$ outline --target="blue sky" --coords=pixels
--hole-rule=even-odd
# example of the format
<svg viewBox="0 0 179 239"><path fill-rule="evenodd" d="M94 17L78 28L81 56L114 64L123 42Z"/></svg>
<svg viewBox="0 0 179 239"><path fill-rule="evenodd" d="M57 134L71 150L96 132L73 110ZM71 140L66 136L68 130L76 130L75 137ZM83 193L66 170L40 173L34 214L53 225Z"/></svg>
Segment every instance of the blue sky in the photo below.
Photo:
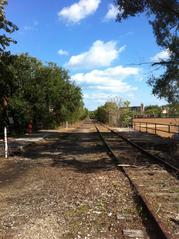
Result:
<svg viewBox="0 0 179 239"><path fill-rule="evenodd" d="M13 33L13 38L19 42L15 45L11 45L10 50L14 53L19 53L26 52L33 56L37 57L45 63L52 61L68 69L72 81L73 81L82 88L85 104L88 109L94 109L108 100L117 96L130 101L132 105L140 105L142 102L144 105L155 104L165 104L166 102L158 99L152 95L152 89L146 83L152 68L144 65L140 66L127 66L131 63L135 63L146 62L168 57L168 52L158 47L153 34L152 29L144 15L129 18L121 23L115 22L116 10L112 0L42 0L34 1L10 0L6 10L8 18L12 21L19 27L19 31Z"/></svg>

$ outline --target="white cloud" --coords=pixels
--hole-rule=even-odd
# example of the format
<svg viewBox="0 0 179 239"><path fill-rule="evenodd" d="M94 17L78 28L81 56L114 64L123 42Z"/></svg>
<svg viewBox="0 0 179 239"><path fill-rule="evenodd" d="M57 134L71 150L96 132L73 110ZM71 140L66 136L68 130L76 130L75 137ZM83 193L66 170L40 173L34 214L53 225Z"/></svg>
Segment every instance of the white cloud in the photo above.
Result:
<svg viewBox="0 0 179 239"><path fill-rule="evenodd" d="M118 12L118 8L114 5L113 4L109 4L108 7L108 11L105 17L105 20L115 20L117 16Z"/></svg>
<svg viewBox="0 0 179 239"><path fill-rule="evenodd" d="M83 98L86 100L93 100L99 102L97 103L101 102L99 103L107 101L107 98L108 100L111 96L112 95L101 92L99 93L100 92L96 93L87 93L83 95Z"/></svg>
<svg viewBox="0 0 179 239"><path fill-rule="evenodd" d="M105 42L98 40L99 41L95 41L87 52L84 52L78 55L72 56L67 64L68 67L81 67L88 68L99 67L110 66L113 61L118 58L120 52L122 52L125 48L127 46L124 46L120 48L117 47L117 43L114 41Z"/></svg>
<svg viewBox="0 0 179 239"><path fill-rule="evenodd" d="M166 50L164 50L158 53L150 59L153 60L151 61L158 62L164 60L168 60L170 56L170 52L167 48Z"/></svg>
<svg viewBox="0 0 179 239"><path fill-rule="evenodd" d="M59 13L58 11L58 16L63 19L70 23L78 23L83 19L92 14L96 11L101 1L102 0L81 0L77 3L75 3L68 7L63 8Z"/></svg>
<svg viewBox="0 0 179 239"><path fill-rule="evenodd" d="M131 76L135 77L139 75L141 69L133 67L129 67L115 66L117 67L108 68L104 70L94 70L87 73L79 73L72 76L71 79L77 83L77 84L84 85L82 86L87 85L89 89L97 90L106 91L114 93L121 93L132 92L136 90L137 88L130 85L124 81L126 79Z"/></svg>
<svg viewBox="0 0 179 239"><path fill-rule="evenodd" d="M58 52L59 55L67 56L69 53L66 51L62 49L61 48Z"/></svg>
<svg viewBox="0 0 179 239"><path fill-rule="evenodd" d="M103 105L104 103L108 101L112 98L115 98L116 95L114 94L107 94L102 92L96 91L98 92L88 92L84 94L83 95L84 100L85 104L86 105L88 109L92 110L96 109L99 105Z"/></svg>

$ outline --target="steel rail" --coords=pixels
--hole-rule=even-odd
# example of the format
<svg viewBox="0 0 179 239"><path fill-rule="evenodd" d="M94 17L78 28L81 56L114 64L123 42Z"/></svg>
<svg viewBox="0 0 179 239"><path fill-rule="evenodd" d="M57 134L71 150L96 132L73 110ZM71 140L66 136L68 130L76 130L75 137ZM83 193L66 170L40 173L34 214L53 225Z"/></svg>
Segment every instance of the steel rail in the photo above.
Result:
<svg viewBox="0 0 179 239"><path fill-rule="evenodd" d="M141 194L140 190L139 192L139 187L135 184L127 172L127 171L125 168L125 166L121 166L117 168L119 169L118 170L122 171L122 172L127 178L128 179L131 186L139 200L142 205L143 208L146 212L149 218L152 219L153 222L159 234L156 236L159 236L159 239L174 239L174 238L166 227L160 220L160 218L156 215L155 214L151 208L145 196ZM105 139L97 126L95 124L95 127L102 141L107 149L109 156L114 160L115 164L119 163L120 161L120 160L115 154L111 148L107 143Z"/></svg>
<svg viewBox="0 0 179 239"><path fill-rule="evenodd" d="M155 163L157 162L161 164L167 169L178 179L179 177L179 169L173 165L167 162L158 156L152 154L140 146L133 142L129 139L125 137L118 132L115 131L104 125L102 125L114 134L116 135L129 144L137 149L144 154L149 158L155 162Z"/></svg>

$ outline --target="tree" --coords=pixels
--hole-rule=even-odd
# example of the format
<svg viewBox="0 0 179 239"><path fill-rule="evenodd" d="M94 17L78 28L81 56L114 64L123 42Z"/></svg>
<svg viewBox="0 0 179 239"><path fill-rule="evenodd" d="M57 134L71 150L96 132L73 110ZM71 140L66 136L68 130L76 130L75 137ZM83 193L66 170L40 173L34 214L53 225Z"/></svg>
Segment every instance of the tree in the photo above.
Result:
<svg viewBox="0 0 179 239"><path fill-rule="evenodd" d="M164 106L164 107L168 109L168 116L170 117L174 117L174 118L179 116L179 103L177 104L171 104ZM177 117L176 119L176 125L177 123Z"/></svg>
<svg viewBox="0 0 179 239"><path fill-rule="evenodd" d="M127 99L127 101L124 101L123 106L121 109L119 107L120 115L120 126L124 127L128 127L132 125L132 120L133 114L130 108L130 103Z"/></svg>
<svg viewBox="0 0 179 239"><path fill-rule="evenodd" d="M110 125L114 126L127 127L131 125L132 123L132 113L129 106L130 104L130 102L129 101L125 101L123 102L121 98L117 97L116 97L111 100L112 101L107 102L102 106L98 107L96 111L96 119L101 122L110 124Z"/></svg>
<svg viewBox="0 0 179 239"><path fill-rule="evenodd" d="M103 123L107 123L108 121L108 116L105 109L105 108L104 104L103 106L101 106L97 108L95 116L97 120Z"/></svg>
<svg viewBox="0 0 179 239"><path fill-rule="evenodd" d="M135 1L127 0L116 0L115 2L117 7L119 11L117 19L120 22L130 16L135 16L144 12L149 19L149 23L152 25L153 29L156 39L158 45L165 49L169 51L170 55L170 59L166 61L162 61L152 64L155 65L159 65L163 67L164 72L160 77L153 76L149 79L148 83L153 87L153 94L158 96L158 97L167 99L170 102L178 102L179 100L179 63L179 39L178 35L179 25L179 4L178 0L133 0Z"/></svg>
<svg viewBox="0 0 179 239"><path fill-rule="evenodd" d="M8 112L13 117L15 129L19 132L23 132L28 122L32 120L34 128L37 128L40 122L45 127L53 127L64 121L68 120L73 122L87 115L87 112L84 108L82 97L81 89L71 82L67 71L64 69L51 62L46 65L34 57L32 57L27 54L15 55L11 55L11 53L6 51L6 48L12 43L16 42L7 35L17 30L17 26L8 20L6 18L4 9L7 3L7 0L0 0L0 30L5 32L5 34L0 35L0 98L4 100L5 96L8 100ZM0 118L3 118L3 108L0 106ZM2 119L0 122L0 129L2 132ZM6 112L7 114L7 107Z"/></svg>
<svg viewBox="0 0 179 239"><path fill-rule="evenodd" d="M156 105L148 105L150 106L146 106L145 109L144 114L146 114L150 116L159 117L161 117L162 112L162 108L160 106Z"/></svg>
<svg viewBox="0 0 179 239"><path fill-rule="evenodd" d="M11 68L11 64L15 56L11 56L10 52L7 52L6 49L10 44L11 42L16 43L16 41L15 41L7 35L13 32L18 29L16 25L15 25L10 21L6 19L5 12L5 7L8 1L4 0L0 0L0 98L2 102L1 101L0 108L0 117L1 119L0 130L8 123L4 123L8 117L7 116L7 109L9 108L3 109L3 105L2 103L4 98L7 98L8 95L12 93L12 90L14 82L11 81L11 78L13 78L13 73Z"/></svg>
<svg viewBox="0 0 179 239"><path fill-rule="evenodd" d="M1 58L0 65L8 67L8 74L3 71L4 75L0 72L0 93L0 97L3 98L5 91L8 98L9 104L9 108L8 110L14 120L14 124L17 132L23 132L29 121L33 120L33 128L38 128L39 123L45 127L54 127L65 121L73 122L85 117L87 113L83 106L81 89L71 82L67 71L64 69L51 62L46 65L34 57L32 57L27 54L22 54L18 56L11 55L9 60L7 62L7 57ZM1 110L0 115L1 117Z"/></svg>
<svg viewBox="0 0 179 239"><path fill-rule="evenodd" d="M5 31L5 33L11 33L15 31L16 30L18 30L18 27L10 21L6 19L5 12L5 7L7 4L7 0L0 0L0 29L1 31ZM0 53L4 52L5 48L10 45L11 42L15 43L17 42L13 40L13 39L8 36L4 34L1 34L0 37Z"/></svg>

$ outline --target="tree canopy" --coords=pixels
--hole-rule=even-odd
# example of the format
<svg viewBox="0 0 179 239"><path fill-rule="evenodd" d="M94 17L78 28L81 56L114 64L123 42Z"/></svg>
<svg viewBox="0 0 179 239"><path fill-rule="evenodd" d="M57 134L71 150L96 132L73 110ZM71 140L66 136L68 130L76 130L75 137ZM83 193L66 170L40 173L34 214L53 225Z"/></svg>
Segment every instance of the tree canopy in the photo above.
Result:
<svg viewBox="0 0 179 239"><path fill-rule="evenodd" d="M162 111L162 107L161 107L157 105L148 105L150 106L146 106L145 109L144 114L147 115L155 117L161 117Z"/></svg>
<svg viewBox="0 0 179 239"><path fill-rule="evenodd" d="M161 65L164 69L164 73L158 77L153 75L149 80L149 84L153 87L153 94L161 98L164 98L170 102L179 102L179 39L178 35L179 25L179 0L133 0L135 1L127 0L115 0L116 5L119 11L118 14L117 19L120 23L124 19L125 19L131 16L135 16L142 13L145 13L149 20L149 22L152 26L154 34L156 38L157 44L170 52L169 60L155 63L153 64Z"/></svg>
<svg viewBox="0 0 179 239"><path fill-rule="evenodd" d="M85 116L86 112L83 105L81 89L71 82L67 71L53 63L49 63L45 65L37 59L26 54L22 54L18 56L11 56L11 59L7 63L7 57L1 58L2 65L6 65L8 68L9 77L5 79L2 74L0 78L0 97L3 97L5 91L8 98L8 111L14 120L15 128L19 130L23 131L30 120L32 120L34 127L38 127L39 122L45 127L52 127L58 125L62 122L67 121L73 122Z"/></svg>

